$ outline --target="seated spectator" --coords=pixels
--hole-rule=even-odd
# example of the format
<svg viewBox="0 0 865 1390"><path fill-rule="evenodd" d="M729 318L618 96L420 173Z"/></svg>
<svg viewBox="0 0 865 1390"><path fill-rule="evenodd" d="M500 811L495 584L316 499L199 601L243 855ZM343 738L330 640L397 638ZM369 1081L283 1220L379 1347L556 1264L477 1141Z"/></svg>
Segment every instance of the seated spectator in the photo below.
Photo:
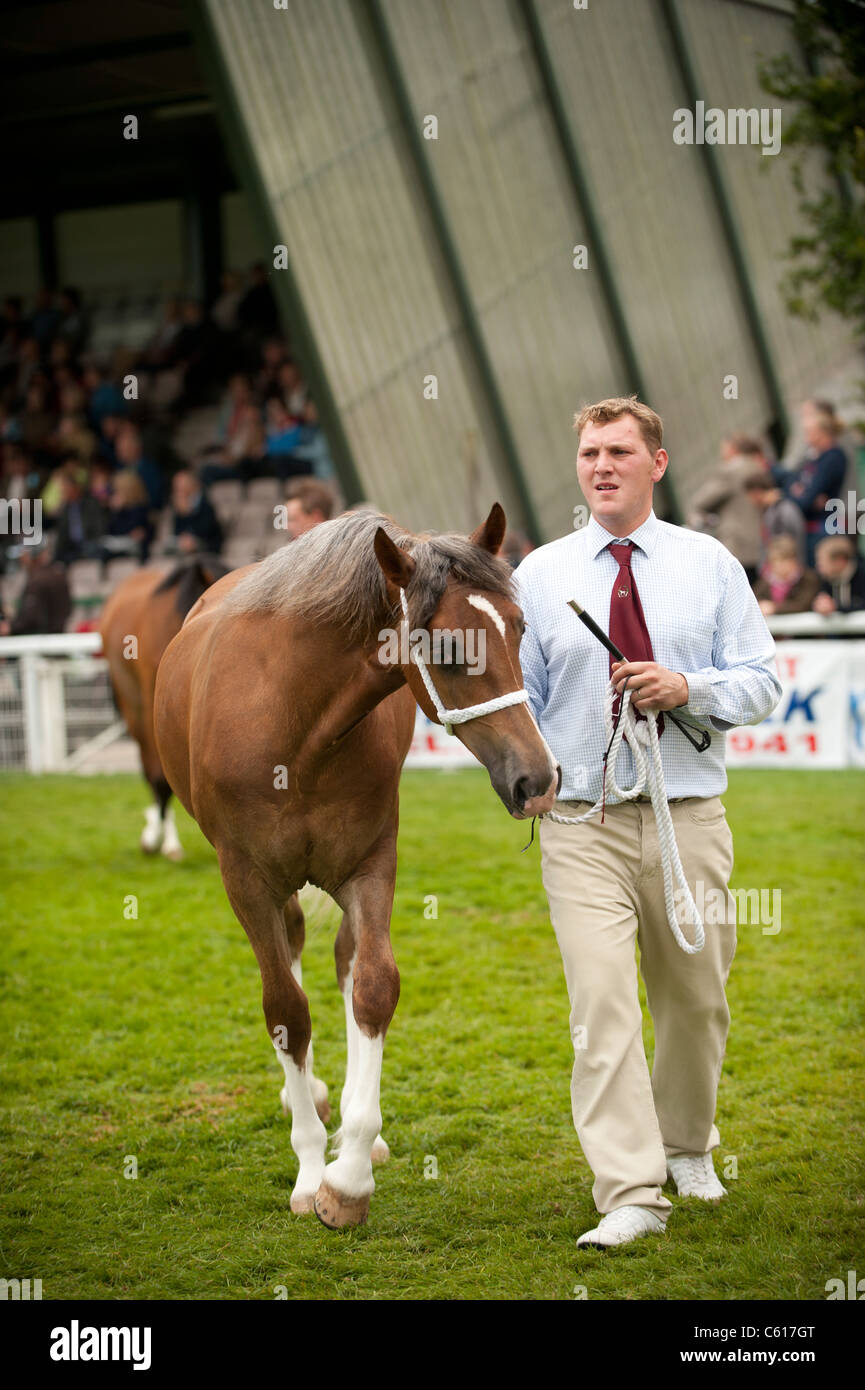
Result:
<svg viewBox="0 0 865 1390"><path fill-rule="evenodd" d="M69 345L72 354L77 354L81 349L87 335L87 324L80 292L72 287L67 287L62 292L60 298L60 320L57 330L57 338Z"/></svg>
<svg viewBox="0 0 865 1390"><path fill-rule="evenodd" d="M847 613L865 609L865 562L857 551L855 537L844 535L826 537L818 543L816 553L817 574L820 580L820 590L813 602L814 610L825 615L836 612Z"/></svg>
<svg viewBox="0 0 865 1390"><path fill-rule="evenodd" d="M178 550L189 552L200 551L215 555L220 553L223 541L222 528L217 516L198 479L190 470L182 469L176 473L172 481L172 528Z"/></svg>
<svg viewBox="0 0 865 1390"><path fill-rule="evenodd" d="M843 431L843 425L828 402L808 401L802 408L802 422L809 453L793 473L775 470L776 481L780 482L787 494L801 510L806 523L808 564L813 564L818 541L827 533L826 523L835 513L827 508L830 501L841 497L848 465L847 456L838 441Z"/></svg>
<svg viewBox="0 0 865 1390"><path fill-rule="evenodd" d="M300 432L298 441L287 456L278 460L276 464L277 475L283 478L313 473L323 481L332 480L335 471L326 438L318 423L317 409L312 399L306 399L300 423Z"/></svg>
<svg viewBox="0 0 865 1390"><path fill-rule="evenodd" d="M112 498L114 470L104 461L96 460L90 469L88 490L91 496L95 497L100 504L107 509Z"/></svg>
<svg viewBox="0 0 865 1390"><path fill-rule="evenodd" d="M66 498L64 487L66 478L71 477L80 484L82 491L87 491L88 471L82 464L77 454L71 451L67 451L60 454L56 468L52 470L41 492L43 524L49 527L56 526Z"/></svg>
<svg viewBox="0 0 865 1390"><path fill-rule="evenodd" d="M6 444L4 451L3 480L0 489L4 498L22 500L33 495L38 489L39 475L27 450L19 444Z"/></svg>
<svg viewBox="0 0 865 1390"><path fill-rule="evenodd" d="M26 545L22 549L20 563L26 575L26 582L18 602L17 610L11 621L0 622L0 635L18 635L60 633L64 631L71 612L71 598L65 571L53 563L47 545L33 546Z"/></svg>
<svg viewBox="0 0 865 1390"><path fill-rule="evenodd" d="M766 615L804 612L810 609L819 588L819 580L815 571L801 567L796 542L792 537L782 535L769 542L767 560L753 589L761 610Z"/></svg>
<svg viewBox="0 0 865 1390"><path fill-rule="evenodd" d="M133 555L141 564L147 560L154 533L149 495L139 473L133 469L123 469L114 476L108 512L108 522L101 540L101 557L104 562L118 555Z"/></svg>
<svg viewBox="0 0 865 1390"><path fill-rule="evenodd" d="M96 498L86 494L82 478L76 470L67 468L62 471L60 482L62 501L57 517L57 533L55 543L54 560L65 565L78 558L99 558L99 542L106 530L107 514Z"/></svg>
<svg viewBox="0 0 865 1390"><path fill-rule="evenodd" d="M129 421L124 421L118 429L114 443L114 449L119 467L123 469L131 469L138 473L146 489L152 509L159 509L163 504L164 486L161 472L155 462L144 454L142 439L138 426Z"/></svg>
<svg viewBox="0 0 865 1390"><path fill-rule="evenodd" d="M87 417L92 428L101 436L104 419L110 416L125 417L128 407L121 390L112 380L104 367L91 364L84 372L84 386L88 394Z"/></svg>
<svg viewBox="0 0 865 1390"><path fill-rule="evenodd" d="M313 478L302 478L290 483L286 491L286 521L287 538L290 542L333 516L336 500L334 492L327 484Z"/></svg>
<svg viewBox="0 0 865 1390"><path fill-rule="evenodd" d="M54 293L43 285L37 292L29 324L29 330L38 345L40 352L47 352L56 334L61 321L61 312L54 302Z"/></svg>
<svg viewBox="0 0 865 1390"><path fill-rule="evenodd" d="M789 535L795 540L800 563L804 567L806 563L806 535L804 518L800 509L790 499L785 497L771 475L762 470L749 474L744 481L744 490L749 502L756 510L760 526L760 545L759 568L766 563L768 545L777 535Z"/></svg>
<svg viewBox="0 0 865 1390"><path fill-rule="evenodd" d="M87 427L82 415L69 414L61 416L51 441L54 450L75 454L82 466L88 467L95 453L97 442L95 435Z"/></svg>
<svg viewBox="0 0 865 1390"><path fill-rule="evenodd" d="M266 400L269 396L279 393L279 371L288 356L285 342L280 337L271 337L264 342L260 351L260 365L255 381L255 390L258 400Z"/></svg>
<svg viewBox="0 0 865 1390"><path fill-rule="evenodd" d="M139 368L147 371L156 372L173 367L175 360L175 343L182 326L181 303L178 298L171 298L165 303L162 321L142 351L138 364Z"/></svg>
<svg viewBox="0 0 865 1390"><path fill-rule="evenodd" d="M282 400L289 415L295 419L300 419L303 413L307 397L307 389L296 364L290 357L280 365L277 374L277 392Z"/></svg>
<svg viewBox="0 0 865 1390"><path fill-rule="evenodd" d="M221 277L221 292L212 305L210 311L211 317L221 331L227 334L236 333L238 326L238 308L244 293L241 277L236 271L224 271Z"/></svg>
<svg viewBox="0 0 865 1390"><path fill-rule="evenodd" d="M278 329L278 312L275 300L269 283L267 266L262 262L257 262L251 267L249 286L238 305L237 318L240 327L248 339L260 341L272 334Z"/></svg>
<svg viewBox="0 0 865 1390"><path fill-rule="evenodd" d="M270 466L269 472L283 478L312 473L312 466L304 460L298 460L296 467L291 461L292 452L303 442L303 427L290 416L281 398L277 396L271 396L265 406L266 457Z"/></svg>
<svg viewBox="0 0 865 1390"><path fill-rule="evenodd" d="M688 524L693 529L713 534L742 564L751 584L755 582L760 555L760 533L759 518L744 491L745 478L766 465L762 446L757 440L738 434L727 437L722 443L719 468L704 481L692 498Z"/></svg>
<svg viewBox="0 0 865 1390"><path fill-rule="evenodd" d="M47 394L44 382L37 379L32 381L26 392L24 408L17 417L19 436L23 444L40 459L50 458L49 442L54 426L54 417L47 405Z"/></svg>

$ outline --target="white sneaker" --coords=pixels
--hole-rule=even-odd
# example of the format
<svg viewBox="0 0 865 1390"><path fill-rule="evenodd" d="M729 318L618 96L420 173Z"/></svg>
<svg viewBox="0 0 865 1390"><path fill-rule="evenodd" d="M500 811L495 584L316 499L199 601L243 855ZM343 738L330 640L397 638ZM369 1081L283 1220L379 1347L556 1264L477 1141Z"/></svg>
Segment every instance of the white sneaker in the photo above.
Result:
<svg viewBox="0 0 865 1390"><path fill-rule="evenodd" d="M727 1190L723 1187L715 1172L711 1152L703 1154L685 1155L667 1158L668 1176L674 1181L679 1195L683 1197L697 1197L709 1202L717 1202L727 1194Z"/></svg>
<svg viewBox="0 0 865 1390"><path fill-rule="evenodd" d="M662 1234L665 1230L665 1221L648 1208L635 1205L625 1205L603 1216L596 1228L581 1235L577 1241L577 1247L588 1246L608 1247L627 1243L637 1238L650 1234Z"/></svg>

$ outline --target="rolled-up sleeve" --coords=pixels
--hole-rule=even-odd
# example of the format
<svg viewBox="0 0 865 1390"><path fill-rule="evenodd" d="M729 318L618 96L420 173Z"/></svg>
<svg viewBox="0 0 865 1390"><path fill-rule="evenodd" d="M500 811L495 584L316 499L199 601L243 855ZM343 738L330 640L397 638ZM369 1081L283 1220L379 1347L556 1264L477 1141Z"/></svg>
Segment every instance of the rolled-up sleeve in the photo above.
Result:
<svg viewBox="0 0 865 1390"><path fill-rule="evenodd" d="M690 672L683 671L690 692L686 709L698 722L722 732L734 727L757 724L769 716L780 701L782 690L775 664L775 644L744 571L738 561L730 557L717 611L711 666Z"/></svg>

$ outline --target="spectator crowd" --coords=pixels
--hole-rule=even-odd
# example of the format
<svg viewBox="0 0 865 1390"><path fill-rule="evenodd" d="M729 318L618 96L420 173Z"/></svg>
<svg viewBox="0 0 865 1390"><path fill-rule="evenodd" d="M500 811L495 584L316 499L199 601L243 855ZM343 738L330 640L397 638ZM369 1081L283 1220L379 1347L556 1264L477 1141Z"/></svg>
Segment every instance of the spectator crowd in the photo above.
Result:
<svg viewBox="0 0 865 1390"><path fill-rule="evenodd" d="M0 534L0 573L20 562L25 584L14 614L0 611L0 633L62 631L70 617L69 569L86 560L107 580L115 560L141 565L154 556L222 552L231 516L213 500L228 491L241 511L261 479L268 479L267 502L283 498L284 530L271 540L280 545L332 515L337 504L331 459L315 405L283 334L266 269L258 263L246 277L226 272L219 296L208 309L192 298L167 300L148 340L136 352L119 347L108 359L91 349L87 308L77 290L41 291L28 308L16 295L6 298L0 318L0 496L40 506L43 542L24 546L14 534ZM773 461L760 440L736 433L723 441L718 466L692 496L687 525L715 535L742 562L764 614L849 612L865 609L865 565L844 516L850 462L841 443L843 427L830 403L810 400L801 409L806 451L794 469ZM209 408L210 434L183 458L174 445L183 426L201 406ZM519 532L510 531L503 550L515 567L532 546ZM232 563L259 557L251 552L229 556Z"/></svg>
<svg viewBox="0 0 865 1390"><path fill-rule="evenodd" d="M78 561L97 562L103 580L111 576L117 558L141 564L158 555L223 550L226 526L209 494L215 483L273 479L271 501L290 489L288 526L303 529L303 518L333 511L332 464L316 408L284 336L265 267L259 264L245 278L230 271L223 277L221 293L208 310L194 298L167 300L149 338L137 352L120 347L106 357L91 349L87 307L77 290L40 291L28 307L19 296L7 296L0 315L0 497L40 507L42 542L25 546L18 535L0 532L0 576L20 565L25 572L24 590L14 614L0 612L0 631L62 631L71 611L67 575ZM181 457L174 440L196 411L218 422L190 457Z"/></svg>

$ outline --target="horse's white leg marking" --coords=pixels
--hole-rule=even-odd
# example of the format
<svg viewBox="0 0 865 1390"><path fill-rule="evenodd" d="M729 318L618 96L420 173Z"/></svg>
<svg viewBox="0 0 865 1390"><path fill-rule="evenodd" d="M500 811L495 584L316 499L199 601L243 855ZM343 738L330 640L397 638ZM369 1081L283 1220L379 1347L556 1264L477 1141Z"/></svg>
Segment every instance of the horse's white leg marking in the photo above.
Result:
<svg viewBox="0 0 865 1390"><path fill-rule="evenodd" d="M151 853L158 851L162 840L163 826L158 806L151 804L145 809L145 826L140 838L140 847L144 852Z"/></svg>
<svg viewBox="0 0 865 1390"><path fill-rule="evenodd" d="M290 1200L291 1210L299 1214L313 1211L314 1198L325 1172L326 1130L317 1112L310 1083L311 1070L309 1059L301 1070L291 1056L274 1044L285 1074L285 1088L283 1094L287 1096L292 1116L291 1145L299 1161L299 1172Z"/></svg>
<svg viewBox="0 0 865 1390"><path fill-rule="evenodd" d="M352 995L354 958L353 956L342 987L345 1012L347 1056L345 1079L341 1094L340 1105L340 1112L342 1123L332 1140L333 1153L341 1152L344 1136L344 1124L356 1082L358 1063L358 1040L361 1034L354 1016ZM373 1162L385 1162L390 1156L389 1148L379 1132L372 1145L371 1158Z"/></svg>
<svg viewBox="0 0 865 1390"><path fill-rule="evenodd" d="M492 620L503 639L506 637L505 623L501 615L490 600L482 595L469 595L467 600L474 608L487 614Z"/></svg>
<svg viewBox="0 0 865 1390"><path fill-rule="evenodd" d="M357 1027L355 1074L351 1093L341 1127L341 1144L339 1156L326 1167L323 1180L339 1195L350 1198L369 1197L374 1190L375 1184L372 1172L372 1148L381 1127L380 1086L384 1035L371 1038Z"/></svg>
<svg viewBox="0 0 865 1390"><path fill-rule="evenodd" d="M306 1069L309 1079L312 1096L317 1109L324 1106L328 1103L328 1086L314 1075L313 1050L312 1040L310 1039L306 1061ZM302 989L302 963L299 958L291 962L291 972L298 985ZM290 1095L287 1086L281 1090L280 1097L284 1109L288 1114L292 1109Z"/></svg>
<svg viewBox="0 0 865 1390"><path fill-rule="evenodd" d="M183 857L183 852L176 827L173 807L169 806L166 810L162 823L163 834L162 843L162 854L176 861Z"/></svg>

